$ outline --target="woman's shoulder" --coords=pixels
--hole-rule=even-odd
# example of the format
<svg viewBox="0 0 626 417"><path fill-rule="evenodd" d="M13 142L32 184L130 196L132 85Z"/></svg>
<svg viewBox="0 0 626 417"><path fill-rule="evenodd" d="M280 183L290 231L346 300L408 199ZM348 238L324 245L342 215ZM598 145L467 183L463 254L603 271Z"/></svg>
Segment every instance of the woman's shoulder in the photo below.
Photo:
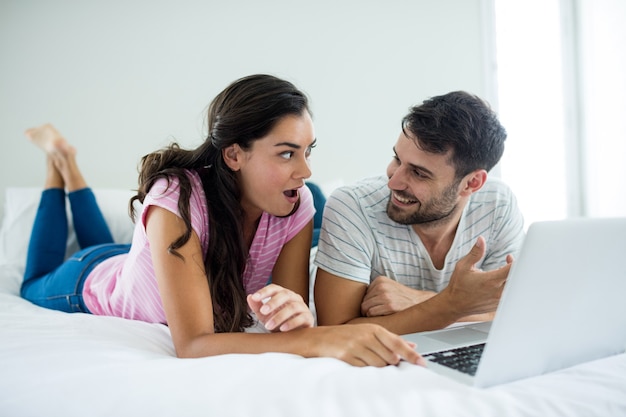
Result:
<svg viewBox="0 0 626 417"><path fill-rule="evenodd" d="M154 198L159 198L173 193L178 194L180 193L180 178L175 175L169 175L157 179L147 193ZM185 169L184 172L189 180L191 185L192 191L195 191L199 189L203 191L202 181L199 174L195 171Z"/></svg>
<svg viewBox="0 0 626 417"><path fill-rule="evenodd" d="M158 205L171 211L178 214L178 207L181 194L181 182L179 177L175 175L168 175L170 176L160 178L156 180L149 190L144 201L144 205ZM196 208L202 211L206 211L206 199L202 182L200 175L196 172L191 170L183 170L189 182L190 186L190 194L189 201L193 212Z"/></svg>

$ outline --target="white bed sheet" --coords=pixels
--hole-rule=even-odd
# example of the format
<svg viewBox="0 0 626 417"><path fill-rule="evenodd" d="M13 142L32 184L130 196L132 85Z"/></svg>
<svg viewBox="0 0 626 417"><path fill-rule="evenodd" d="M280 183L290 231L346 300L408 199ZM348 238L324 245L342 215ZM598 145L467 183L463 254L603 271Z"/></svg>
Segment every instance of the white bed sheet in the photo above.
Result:
<svg viewBox="0 0 626 417"><path fill-rule="evenodd" d="M17 295L23 267L23 256L28 235L11 243L28 225L21 217L32 218L34 208L25 209L25 202L35 199L38 193L31 190L13 190L7 193L7 206L19 202L20 211L6 210L0 241L0 416L253 416L396 416L626 416L626 353L549 374L487 389L477 389L458 384L422 368L404 363L384 368L355 368L333 358L305 359L295 355L271 353L256 355L227 355L198 359L176 359L167 326L115 318L56 312L34 306ZM123 192L108 195L106 204L114 205L115 198L127 198ZM115 227L114 235L119 238L127 226ZM125 213L123 205L116 216L123 217ZM107 207L105 215L112 216Z"/></svg>

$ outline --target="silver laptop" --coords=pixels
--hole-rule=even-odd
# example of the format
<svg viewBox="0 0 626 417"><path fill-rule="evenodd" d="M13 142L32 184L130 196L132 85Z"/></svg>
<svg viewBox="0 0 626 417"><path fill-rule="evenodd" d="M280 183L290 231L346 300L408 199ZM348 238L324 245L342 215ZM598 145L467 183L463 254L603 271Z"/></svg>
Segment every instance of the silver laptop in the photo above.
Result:
<svg viewBox="0 0 626 417"><path fill-rule="evenodd" d="M416 349L427 359L429 368L465 383L480 387L487 387L520 379L539 375L626 351L626 218L606 219L581 218L560 221L538 222L530 226L519 255L512 267L493 322L472 324L428 332L410 334L402 337L418 344ZM474 359L472 351L483 354Z"/></svg>

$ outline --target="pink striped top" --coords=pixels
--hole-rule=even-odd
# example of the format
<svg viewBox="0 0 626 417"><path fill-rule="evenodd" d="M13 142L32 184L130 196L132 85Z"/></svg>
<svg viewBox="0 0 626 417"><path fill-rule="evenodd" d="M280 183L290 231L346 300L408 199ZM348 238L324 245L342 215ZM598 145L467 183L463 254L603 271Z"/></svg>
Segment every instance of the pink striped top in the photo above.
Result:
<svg viewBox="0 0 626 417"><path fill-rule="evenodd" d="M97 265L86 280L83 292L85 304L93 314L114 316L150 322L166 323L166 320L151 259L149 244L146 237L145 218L149 206L160 206L178 215L179 184L177 179L173 179L168 187L167 181L163 179L154 184L144 201L140 219L135 226L131 248L128 254L114 256ZM244 271L243 282L246 294L253 293L267 284L275 264L284 244L290 240L309 223L315 212L312 196L308 187L304 186L299 190L301 199L299 208L292 216L281 218L263 213L250 249L248 262ZM190 199L190 210L193 229L200 238L203 253L206 257L209 236L208 229L208 213L206 200L199 174L189 171L189 175L193 190Z"/></svg>

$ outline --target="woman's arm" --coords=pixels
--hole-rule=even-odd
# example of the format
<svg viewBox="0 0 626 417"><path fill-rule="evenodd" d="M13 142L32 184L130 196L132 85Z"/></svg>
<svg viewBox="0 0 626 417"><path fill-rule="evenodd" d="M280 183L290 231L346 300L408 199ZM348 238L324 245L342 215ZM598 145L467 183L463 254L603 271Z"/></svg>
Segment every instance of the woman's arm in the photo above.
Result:
<svg viewBox="0 0 626 417"><path fill-rule="evenodd" d="M313 222L311 221L295 236L284 245L277 260L272 272L272 284L260 290L255 294L248 296L248 304L259 320L269 331L289 331L300 328L313 327L314 319L308 304L309 294L309 263Z"/></svg>
<svg viewBox="0 0 626 417"><path fill-rule="evenodd" d="M273 269L272 274L272 283L276 284L295 292L300 295L307 305L309 301L309 266L312 236L313 232L313 219L301 231L284 245Z"/></svg>
<svg viewBox="0 0 626 417"><path fill-rule="evenodd" d="M214 333L213 309L211 295L206 274L200 240L194 230L189 241L177 250L181 257L169 252L168 248L186 229L183 220L172 212L157 206L150 206L145 221L147 238L149 242L153 265L161 299L178 357L199 356L194 341L202 336Z"/></svg>
<svg viewBox="0 0 626 417"><path fill-rule="evenodd" d="M251 334L243 333L215 333L213 326L213 312L210 292L205 273L200 243L196 234L192 232L192 238L178 250L182 259L168 252L167 248L174 239L181 235L185 228L181 218L161 207L149 207L146 219L146 231L151 247L154 268L166 316L178 357L200 357L231 353L250 353L279 352L296 354L306 357L334 357L354 365L363 366L367 365L380 366L397 363L402 359L412 363L424 363L414 346L379 326L369 324L365 325L305 328L283 333Z"/></svg>

